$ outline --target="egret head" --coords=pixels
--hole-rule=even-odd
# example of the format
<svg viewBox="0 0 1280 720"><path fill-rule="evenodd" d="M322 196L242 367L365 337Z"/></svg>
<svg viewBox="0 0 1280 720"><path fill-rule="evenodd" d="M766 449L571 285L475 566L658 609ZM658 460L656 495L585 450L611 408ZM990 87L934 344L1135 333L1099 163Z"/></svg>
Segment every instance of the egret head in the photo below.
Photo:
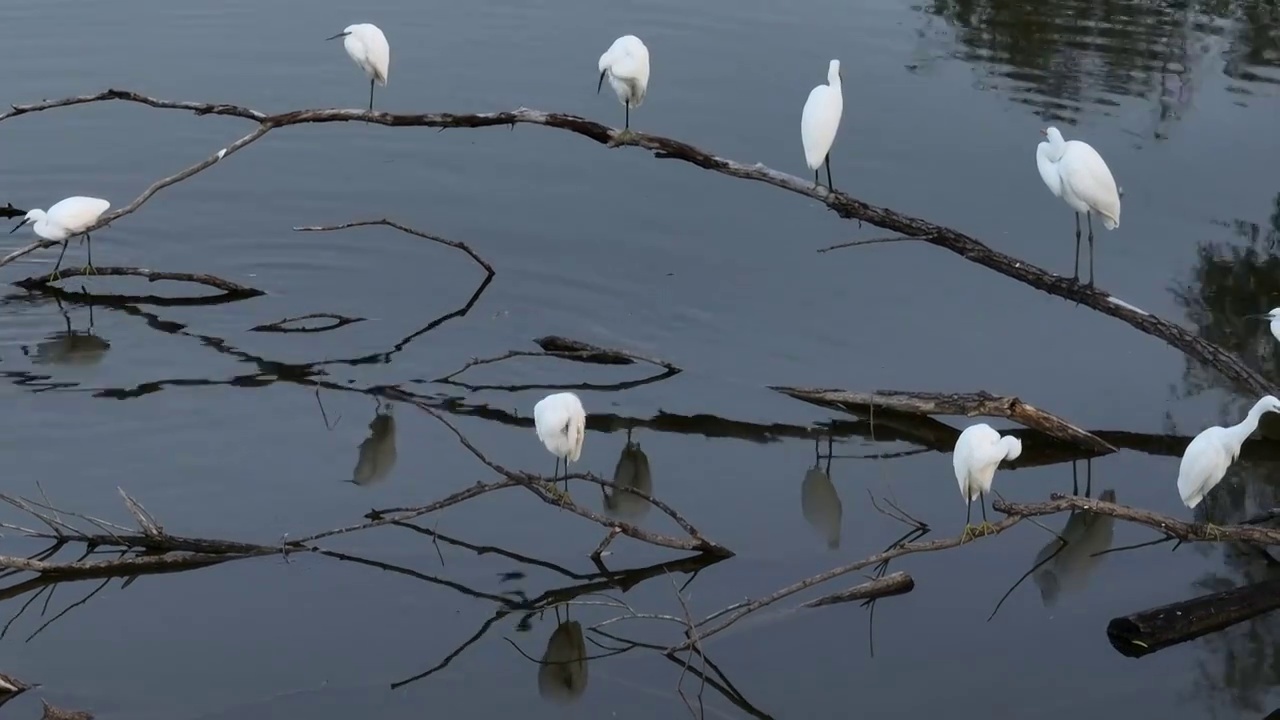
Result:
<svg viewBox="0 0 1280 720"><path fill-rule="evenodd" d="M1006 435L1002 439L1006 447L1005 459L1011 461L1015 460L1022 454L1022 443L1020 439L1014 436Z"/></svg>
<svg viewBox="0 0 1280 720"><path fill-rule="evenodd" d="M1280 317L1280 307L1271 309L1268 313L1249 315L1245 317L1251 318L1270 320L1274 321Z"/></svg>
<svg viewBox="0 0 1280 720"><path fill-rule="evenodd" d="M1053 125L1041 130L1041 134L1045 136L1051 144L1056 146L1062 144L1064 141L1063 137L1059 130Z"/></svg>
<svg viewBox="0 0 1280 720"><path fill-rule="evenodd" d="M22 221L19 222L10 232L11 234L29 222L36 222L45 217L45 211L38 209L33 209L26 214Z"/></svg>
<svg viewBox="0 0 1280 720"><path fill-rule="evenodd" d="M328 38L326 38L326 41L329 40L345 37L349 35L354 31L355 25L351 25L346 27L343 31Z"/></svg>
<svg viewBox="0 0 1280 720"><path fill-rule="evenodd" d="M1280 413L1280 399L1278 399L1274 396L1268 395L1259 400L1255 407L1260 409L1264 412L1275 412Z"/></svg>
<svg viewBox="0 0 1280 720"><path fill-rule="evenodd" d="M837 59L832 59L829 65L828 78L828 82L833 84L842 82L842 76L840 68L840 61Z"/></svg>

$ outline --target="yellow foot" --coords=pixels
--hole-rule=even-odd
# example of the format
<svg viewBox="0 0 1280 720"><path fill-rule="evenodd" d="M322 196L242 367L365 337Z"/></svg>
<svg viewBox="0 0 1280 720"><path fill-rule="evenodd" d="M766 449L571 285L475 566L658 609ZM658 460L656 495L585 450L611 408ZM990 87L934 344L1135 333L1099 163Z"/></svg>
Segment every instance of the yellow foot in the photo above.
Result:
<svg viewBox="0 0 1280 720"><path fill-rule="evenodd" d="M1206 536L1210 536L1216 541L1222 541L1222 528L1211 523L1204 523L1204 532Z"/></svg>
<svg viewBox="0 0 1280 720"><path fill-rule="evenodd" d="M608 147L617 147L627 143L633 137L633 133L627 128L616 133L607 144Z"/></svg>
<svg viewBox="0 0 1280 720"><path fill-rule="evenodd" d="M554 498L562 505L566 505L572 502L568 494L558 488L552 483L544 483L544 489L547 493L549 495Z"/></svg>
<svg viewBox="0 0 1280 720"><path fill-rule="evenodd" d="M94 266L89 263L86 267L85 275L95 275L97 274L96 270Z"/></svg>
<svg viewBox="0 0 1280 720"><path fill-rule="evenodd" d="M61 279L60 271L54 271L47 277L47 282L55 282Z"/></svg>
<svg viewBox="0 0 1280 720"><path fill-rule="evenodd" d="M966 525L961 536L961 543L967 542L986 535L995 533L995 529L993 525L985 521L977 526L971 525Z"/></svg>

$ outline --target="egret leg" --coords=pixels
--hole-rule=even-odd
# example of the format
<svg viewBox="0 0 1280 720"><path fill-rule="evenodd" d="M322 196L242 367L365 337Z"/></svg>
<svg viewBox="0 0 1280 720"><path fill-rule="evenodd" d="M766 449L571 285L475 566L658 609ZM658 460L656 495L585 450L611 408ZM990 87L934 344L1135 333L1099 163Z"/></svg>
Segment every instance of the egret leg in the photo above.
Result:
<svg viewBox="0 0 1280 720"><path fill-rule="evenodd" d="M977 538L977 529L971 525L971 510L972 502L970 498L966 503L966 522L961 537L961 543Z"/></svg>
<svg viewBox="0 0 1280 720"><path fill-rule="evenodd" d="M1089 263L1089 278L1088 287L1094 287L1094 282L1093 256L1094 248L1094 234L1092 228L1091 219L1092 213L1086 213L1088 225Z"/></svg>
<svg viewBox="0 0 1280 720"><path fill-rule="evenodd" d="M374 88L375 82L372 78L370 81L370 91L369 108L369 112L373 112L373 102Z"/></svg>
<svg viewBox="0 0 1280 720"><path fill-rule="evenodd" d="M1078 484L1077 468L1076 461L1073 461L1072 465L1073 479L1073 495L1079 495Z"/></svg>
<svg viewBox="0 0 1280 720"><path fill-rule="evenodd" d="M1076 232L1075 235L1076 244L1075 253L1075 262L1073 276L1073 281L1079 282L1078 270L1079 262L1079 253L1080 249L1081 231L1079 223L1079 214L1075 213Z"/></svg>
<svg viewBox="0 0 1280 720"><path fill-rule="evenodd" d="M69 238L63 241L63 246L54 269L49 276L49 281L55 281L60 279L59 269L69 243Z"/></svg>
<svg viewBox="0 0 1280 720"><path fill-rule="evenodd" d="M96 270L94 268L92 260L91 241L91 235L87 234L84 237L86 243L88 263L87 264L87 274L96 274Z"/></svg>
<svg viewBox="0 0 1280 720"><path fill-rule="evenodd" d="M978 525L979 534L984 536L990 534L994 534L995 530L994 526L987 520L987 516L985 508L985 493L982 493L980 502L982 507L983 522L979 527Z"/></svg>
<svg viewBox="0 0 1280 720"><path fill-rule="evenodd" d="M820 187L819 172L819 170L815 168L814 172L815 174L815 182L814 180L815 187Z"/></svg>
<svg viewBox="0 0 1280 720"><path fill-rule="evenodd" d="M828 178L828 189L834 192L831 175L829 153L825 160L825 162Z"/></svg>
<svg viewBox="0 0 1280 720"><path fill-rule="evenodd" d="M1086 460L1087 465L1086 466L1087 475L1085 496L1090 498L1091 494L1091 485L1092 477L1091 464L1091 460Z"/></svg>
<svg viewBox="0 0 1280 720"><path fill-rule="evenodd" d="M624 104L624 131L629 130L629 101Z"/></svg>

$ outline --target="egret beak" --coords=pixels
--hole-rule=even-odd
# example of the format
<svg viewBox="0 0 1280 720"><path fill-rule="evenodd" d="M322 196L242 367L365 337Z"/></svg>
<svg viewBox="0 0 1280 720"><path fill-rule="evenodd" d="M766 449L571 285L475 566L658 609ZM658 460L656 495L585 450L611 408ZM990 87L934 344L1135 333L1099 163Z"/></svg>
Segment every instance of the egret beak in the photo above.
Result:
<svg viewBox="0 0 1280 720"><path fill-rule="evenodd" d="M1042 128L1039 131L1040 134L1047 137L1047 130Z"/></svg>
<svg viewBox="0 0 1280 720"><path fill-rule="evenodd" d="M335 39L349 35L349 33L345 32L341 32L324 40L326 41Z"/></svg>
<svg viewBox="0 0 1280 720"><path fill-rule="evenodd" d="M601 90L603 82L605 78L607 70L600 72L597 90L598 95Z"/></svg>
<svg viewBox="0 0 1280 720"><path fill-rule="evenodd" d="M26 218L22 219L15 227L11 229L10 234L16 231L28 222Z"/></svg>
<svg viewBox="0 0 1280 720"><path fill-rule="evenodd" d="M1245 318L1254 319L1260 319L1271 320L1276 318L1272 313L1266 313L1264 314L1258 314L1246 315Z"/></svg>

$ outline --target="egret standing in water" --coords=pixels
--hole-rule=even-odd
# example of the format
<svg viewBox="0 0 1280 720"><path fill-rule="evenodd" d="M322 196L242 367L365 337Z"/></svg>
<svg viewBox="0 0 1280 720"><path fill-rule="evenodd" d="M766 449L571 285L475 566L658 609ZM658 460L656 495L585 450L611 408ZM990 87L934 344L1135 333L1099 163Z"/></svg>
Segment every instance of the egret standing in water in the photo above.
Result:
<svg viewBox="0 0 1280 720"><path fill-rule="evenodd" d="M366 74L370 80L369 112L373 111L374 82L385 87L387 85L389 66L389 45L383 32L375 25L367 23L349 25L341 32L325 40L344 38L344 47L348 55Z"/></svg>
<svg viewBox="0 0 1280 720"><path fill-rule="evenodd" d="M624 134L629 130L629 110L640 106L645 98L650 74L649 52L643 42L635 35L625 35L616 39L612 44L600 57L598 63L599 78L597 91L599 95L606 77L620 103L624 104Z"/></svg>
<svg viewBox="0 0 1280 720"><path fill-rule="evenodd" d="M1274 308L1266 314L1251 315L1245 317L1260 319L1265 319L1270 321L1269 329L1272 335L1280 342L1280 308Z"/></svg>
<svg viewBox="0 0 1280 720"><path fill-rule="evenodd" d="M1177 486L1182 501L1189 508L1195 508L1203 499L1205 495L1223 479L1229 466L1238 458L1243 443L1257 427L1263 412L1280 412L1280 400L1270 394L1260 399L1251 409L1243 421L1230 427L1214 426L1206 429L1194 437L1185 450L1180 465ZM1217 533L1217 528L1211 523L1207 523L1211 532Z"/></svg>
<svg viewBox="0 0 1280 720"><path fill-rule="evenodd" d="M558 476L560 459L565 460L565 472L567 476L569 463L578 461L582 449L585 433L586 413L579 399L573 392L551 394L539 401L534 408L535 431L547 450L557 458L553 478ZM564 489L568 490L568 482L566 478Z"/></svg>
<svg viewBox="0 0 1280 720"><path fill-rule="evenodd" d="M93 225L110 208L110 203L102 199L80 196L74 196L62 200L55 204L47 211L36 209L30 210L21 222L9 232L14 232L27 223L32 222L35 234L43 239L62 243L63 247L54 270L49 277L55 280L59 278L58 270L65 254L70 238L79 235L84 234L83 241L88 241L88 269L92 273L91 238L85 230Z"/></svg>
<svg viewBox="0 0 1280 720"><path fill-rule="evenodd" d="M996 469L1001 461L1018 459L1022 451L1022 443L1018 438L1010 435L1002 436L984 422L967 427L959 436L953 452L953 466L960 490L967 504L966 525L961 538L971 538L993 532L994 528L987 520L985 509L985 494L990 491ZM972 500L981 498L983 518L983 524L975 528L970 524Z"/></svg>
<svg viewBox="0 0 1280 720"><path fill-rule="evenodd" d="M812 89L804 106L801 121L802 142L807 165L815 174L815 186L819 185L818 168L825 163L828 177L828 188L833 190L830 167L829 156L840 122L843 108L840 60L834 59L829 63L828 84L816 86Z"/></svg>
<svg viewBox="0 0 1280 720"><path fill-rule="evenodd" d="M1117 228L1120 220L1121 202L1118 187L1106 163L1093 147L1081 140L1064 141L1058 128L1051 126L1041 132L1048 140L1038 144L1036 155L1037 167L1044 182L1055 196L1062 198L1075 211L1076 229L1076 266L1073 278L1077 283L1081 232L1078 213L1085 212L1088 223L1089 262L1090 276L1088 286L1094 285L1093 266L1094 237L1091 221L1092 214L1099 214L1105 228L1109 230Z"/></svg>

